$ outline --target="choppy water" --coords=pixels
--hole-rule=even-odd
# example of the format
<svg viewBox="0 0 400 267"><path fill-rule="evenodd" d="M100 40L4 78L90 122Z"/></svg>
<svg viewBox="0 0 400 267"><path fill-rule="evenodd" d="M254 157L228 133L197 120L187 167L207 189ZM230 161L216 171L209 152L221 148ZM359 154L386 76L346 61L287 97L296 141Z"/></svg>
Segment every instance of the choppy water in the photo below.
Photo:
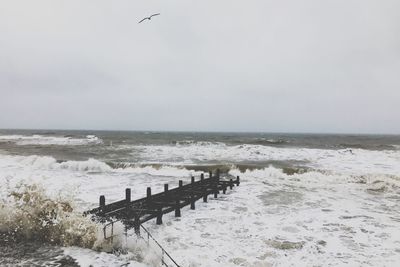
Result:
<svg viewBox="0 0 400 267"><path fill-rule="evenodd" d="M111 250L98 232L99 226L81 216L82 211L97 206L99 194L105 194L107 202L123 199L125 187L130 187L134 198L144 197L148 185L156 192L161 191L164 183L176 184L181 179L189 181L191 175L218 168L233 175L241 175L243 183L233 191L207 203L199 203L195 212L184 208L180 219L167 214L161 227L152 222L145 223L153 235L170 251L174 258L184 266L398 266L400 259L400 136L275 134L233 133L186 133L128 132L0 130L0 232L4 240L0 244L0 265L41 266L120 266L128 263L132 266L156 266L159 260L152 250L133 238L121 240L119 245L126 253L104 253Z"/></svg>

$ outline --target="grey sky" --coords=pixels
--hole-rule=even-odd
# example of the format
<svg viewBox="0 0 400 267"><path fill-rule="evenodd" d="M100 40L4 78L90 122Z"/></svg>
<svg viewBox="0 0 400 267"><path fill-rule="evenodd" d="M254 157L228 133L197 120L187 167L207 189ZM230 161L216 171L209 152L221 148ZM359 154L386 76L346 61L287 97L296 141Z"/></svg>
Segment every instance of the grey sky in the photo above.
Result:
<svg viewBox="0 0 400 267"><path fill-rule="evenodd" d="M88 129L250 131L386 133L400 133L400 0L313 0L297 1L171 0L146 1L60 0L35 1L1 0L0 8L0 128L57 128ZM162 15L140 24L136 23L143 17L157 12Z"/></svg>

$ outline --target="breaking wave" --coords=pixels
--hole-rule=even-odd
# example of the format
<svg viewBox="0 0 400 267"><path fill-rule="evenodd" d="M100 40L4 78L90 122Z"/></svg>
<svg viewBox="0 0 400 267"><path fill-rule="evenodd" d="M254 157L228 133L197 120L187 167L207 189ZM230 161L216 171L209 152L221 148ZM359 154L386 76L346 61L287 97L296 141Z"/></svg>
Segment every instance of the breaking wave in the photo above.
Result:
<svg viewBox="0 0 400 267"><path fill-rule="evenodd" d="M311 169L301 164L305 162L295 161L266 161L260 162L226 163L204 164L187 164L153 163L141 163L119 162L105 162L94 159L90 159L83 161L61 161L49 156L41 156L34 155L30 156L5 156L17 161L20 165L30 167L35 169L52 170L65 170L96 173L118 172L141 173L145 173L157 175L175 176L178 175L186 175L190 172L194 173L201 172L214 172L218 169L222 172L226 173L232 170L237 169L241 171L263 169L270 166L281 168L286 174L303 173L308 171Z"/></svg>
<svg viewBox="0 0 400 267"><path fill-rule="evenodd" d="M286 144L290 143L288 142L290 141L283 139L272 139L260 138L248 143L252 144L269 145L276 146Z"/></svg>
<svg viewBox="0 0 400 267"><path fill-rule="evenodd" d="M105 163L115 170L122 169L130 170L128 169L147 169L151 168L155 170L162 170L168 168L174 168L180 170L186 170L196 172L203 172L207 173L211 171L212 172L219 170L223 173L227 173L232 170L240 170L240 172L244 172L250 170L264 169L270 166L273 166L277 168L281 168L283 172L290 175L296 173L302 173L306 172L310 170L310 168L301 165L302 162L284 161L266 161L266 162L232 163L208 164L177 164L149 163L132 163L110 162Z"/></svg>
<svg viewBox="0 0 400 267"><path fill-rule="evenodd" d="M19 184L0 196L0 246L12 246L21 242L25 245L32 241L32 244L46 244L58 246L87 248L92 250L113 253L119 255L124 254L125 259L133 260L149 264L155 266L160 262L160 258L157 254L149 252L149 249L155 249L148 246L144 240L138 239L134 236L124 243L123 238L124 226L120 223L115 225L114 232L115 236L112 241L104 238L103 229L104 225L94 222L91 218L83 216L83 214L75 209L73 201L65 197L52 198L47 195L43 186L36 184Z"/></svg>
<svg viewBox="0 0 400 267"><path fill-rule="evenodd" d="M96 144L100 144L104 142L101 139L94 135L88 135L84 138L80 138L71 136L54 136L34 134L35 135L0 135L0 142L12 142L16 144L21 146L28 145L49 145L70 146L81 145Z"/></svg>
<svg viewBox="0 0 400 267"><path fill-rule="evenodd" d="M238 169L232 169L229 173L234 176L250 177L261 180L266 184L268 184L268 179L272 177L275 179L279 178L297 182L301 181L305 183L312 183L323 187L329 184L364 184L367 192L372 193L382 193L390 191L400 192L400 175L384 174L345 174L327 170L309 169L303 172L287 173L284 169L271 166L266 168L242 171Z"/></svg>
<svg viewBox="0 0 400 267"><path fill-rule="evenodd" d="M55 158L47 156L38 156L35 155L31 156L15 156L21 165L29 166L40 169L65 169L73 171L99 172L107 172L113 170L110 166L105 163L95 159L89 159L85 161L57 161Z"/></svg>
<svg viewBox="0 0 400 267"><path fill-rule="evenodd" d="M382 144L366 144L348 143L341 143L334 147L334 148L345 149L355 149L374 150L378 151L387 150L396 150L396 145Z"/></svg>
<svg viewBox="0 0 400 267"><path fill-rule="evenodd" d="M138 145L132 147L132 154L138 157L141 162L151 162L168 164L195 165L224 164L228 163L245 165L249 165L265 167L270 164L274 165L279 162L293 162L297 165L305 166L316 169L324 169L350 173L379 173L394 174L400 172L400 154L398 150L385 150L375 151L360 149L341 149L337 150L327 149L295 148L280 148L269 146L243 144L231 146L223 144L213 144L206 146L201 146L197 144L192 145L178 146L154 145Z"/></svg>
<svg viewBox="0 0 400 267"><path fill-rule="evenodd" d="M220 142L215 142L203 141L187 140L184 140L180 141L172 141L171 144L178 146L184 146L193 145L202 146L219 145L224 145L224 143Z"/></svg>
<svg viewBox="0 0 400 267"><path fill-rule="evenodd" d="M57 161L55 158L47 156L18 156L2 155L0 159L3 167L16 164L20 167L25 169L46 170L64 170L77 172L98 173L117 173L146 174L158 176L174 176L179 177L198 174L202 172L214 172L218 169L224 173L228 173L232 171L237 171L241 173L245 173L249 171L262 172L271 167L282 170L283 173L288 175L303 174L311 172L328 173L334 173L348 177L355 177L361 182L369 177L375 177L377 180L379 177L390 178L394 181L398 180L397 172L398 164L386 165L380 165L376 163L373 165L366 165L365 161L356 169L353 163L353 167L356 171L347 171L350 169L335 168L337 165L333 157L319 158L320 164L313 164L313 166L308 162L297 160L268 160L264 161L228 162L203 163L199 164L189 163L161 163L157 162L153 163L105 162L95 159L90 159L83 161ZM351 159L352 155L345 154L342 159ZM376 157L371 157L370 161Z"/></svg>
<svg viewBox="0 0 400 267"><path fill-rule="evenodd" d="M287 140L283 139L279 139L257 138L250 138L252 139L238 140L229 140L226 142L221 142L213 141L215 142L208 141L190 140L172 141L171 144L178 146L198 145L199 146L221 145L238 144L258 145L273 146L277 146L286 144L291 143Z"/></svg>
<svg viewBox="0 0 400 267"><path fill-rule="evenodd" d="M22 241L38 241L51 244L65 246L77 246L87 248L93 248L98 238L98 226L88 218L84 217L81 213L75 211L72 202L61 198L53 199L47 196L43 187L38 185L33 184L29 185L25 184L21 184L12 189L6 194L2 195L0 207L0 231L3 241L17 242Z"/></svg>

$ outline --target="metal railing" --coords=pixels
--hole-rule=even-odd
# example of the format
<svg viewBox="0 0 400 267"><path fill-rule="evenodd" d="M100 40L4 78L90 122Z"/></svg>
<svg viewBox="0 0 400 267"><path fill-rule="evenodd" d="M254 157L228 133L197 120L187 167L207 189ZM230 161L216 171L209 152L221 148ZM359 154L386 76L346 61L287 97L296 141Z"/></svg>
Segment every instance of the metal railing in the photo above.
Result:
<svg viewBox="0 0 400 267"><path fill-rule="evenodd" d="M114 234L114 223L118 222L116 221L112 221L104 225L103 230L104 239L111 242L112 243L113 243L113 239L115 235ZM107 236L107 228L110 227L111 227L110 234L111 235Z"/></svg>
<svg viewBox="0 0 400 267"><path fill-rule="evenodd" d="M146 241L149 246L150 242L150 239L155 242L155 243L161 251L161 262L163 266L169 267L173 266L177 267L181 267L161 245L150 233L143 225L139 226L144 230L147 235L147 240L141 235L138 235L138 237ZM118 220L116 221L112 221L104 225L103 229L104 239L113 243L113 238L118 235L114 235L114 224L119 221ZM169 259L173 264L174 265L168 265L168 264L165 260L165 258ZM111 227L109 228L111 228L109 237L107 234L107 228Z"/></svg>
<svg viewBox="0 0 400 267"><path fill-rule="evenodd" d="M165 255L176 267L180 267L180 266L161 245L150 233L143 225L140 225L142 229L146 232L147 236L147 243L149 244L150 239L152 239L162 251L161 259L162 265L166 266L167 267L171 267L165 261ZM144 239L141 235L140 237Z"/></svg>

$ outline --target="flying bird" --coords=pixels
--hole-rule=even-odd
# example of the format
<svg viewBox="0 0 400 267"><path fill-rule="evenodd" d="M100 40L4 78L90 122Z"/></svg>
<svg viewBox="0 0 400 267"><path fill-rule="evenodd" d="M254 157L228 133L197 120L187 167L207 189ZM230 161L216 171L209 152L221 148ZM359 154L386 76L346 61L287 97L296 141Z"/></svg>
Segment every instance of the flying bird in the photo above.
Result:
<svg viewBox="0 0 400 267"><path fill-rule="evenodd" d="M160 15L160 13L155 13L157 14L154 14L148 17L146 17L139 21L138 23L140 23L146 20L151 20L152 17Z"/></svg>

